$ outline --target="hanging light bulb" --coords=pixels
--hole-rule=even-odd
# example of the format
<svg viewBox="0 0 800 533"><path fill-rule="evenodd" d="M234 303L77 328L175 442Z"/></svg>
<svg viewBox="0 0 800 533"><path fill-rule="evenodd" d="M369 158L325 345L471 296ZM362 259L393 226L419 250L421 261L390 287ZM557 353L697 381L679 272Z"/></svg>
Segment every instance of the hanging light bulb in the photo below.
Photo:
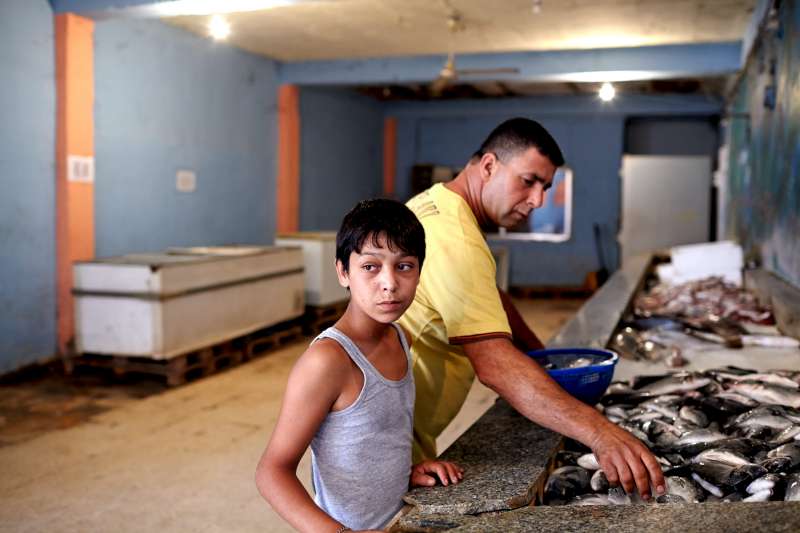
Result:
<svg viewBox="0 0 800 533"><path fill-rule="evenodd" d="M542 9L543 0L533 0L531 10L534 15L537 15L541 13Z"/></svg>
<svg viewBox="0 0 800 533"><path fill-rule="evenodd" d="M214 15L209 22L208 27L210 35L216 40L223 40L228 37L231 31L230 24L225 19L225 18L219 15Z"/></svg>
<svg viewBox="0 0 800 533"><path fill-rule="evenodd" d="M604 82L601 87L598 94L601 100L607 102L612 100L615 96L615 90L613 86L608 82Z"/></svg>

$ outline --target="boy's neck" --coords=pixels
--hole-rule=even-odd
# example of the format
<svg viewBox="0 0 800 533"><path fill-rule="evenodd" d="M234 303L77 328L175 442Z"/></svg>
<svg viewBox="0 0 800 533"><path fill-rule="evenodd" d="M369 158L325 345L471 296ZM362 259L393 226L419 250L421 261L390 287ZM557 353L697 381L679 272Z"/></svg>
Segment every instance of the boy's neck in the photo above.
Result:
<svg viewBox="0 0 800 533"><path fill-rule="evenodd" d="M392 328L391 324L378 322L371 318L367 315L354 309L352 303L350 303L342 316L335 326L354 341L360 339L369 341L379 339L385 334L387 330Z"/></svg>

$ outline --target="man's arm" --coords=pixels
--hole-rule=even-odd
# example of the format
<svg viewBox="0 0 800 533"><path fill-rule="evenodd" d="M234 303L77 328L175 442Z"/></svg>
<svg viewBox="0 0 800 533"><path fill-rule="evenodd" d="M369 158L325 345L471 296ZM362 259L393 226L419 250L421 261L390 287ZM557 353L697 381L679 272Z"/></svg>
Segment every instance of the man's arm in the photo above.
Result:
<svg viewBox="0 0 800 533"><path fill-rule="evenodd" d="M561 388L538 364L515 348L509 340L496 338L463 344L464 352L470 360L480 381L500 395L524 416L541 425L578 441L592 449L611 484L621 483L627 492L632 492L635 485L644 499L650 499L650 480L660 494L665 491L665 483L661 469L656 459L644 444L628 433L609 421L593 408L575 399Z"/></svg>
<svg viewBox="0 0 800 533"><path fill-rule="evenodd" d="M516 347L522 351L538 350L544 348L543 344L533 331L527 325L511 299L510 295L498 287L498 292L511 329L513 342Z"/></svg>

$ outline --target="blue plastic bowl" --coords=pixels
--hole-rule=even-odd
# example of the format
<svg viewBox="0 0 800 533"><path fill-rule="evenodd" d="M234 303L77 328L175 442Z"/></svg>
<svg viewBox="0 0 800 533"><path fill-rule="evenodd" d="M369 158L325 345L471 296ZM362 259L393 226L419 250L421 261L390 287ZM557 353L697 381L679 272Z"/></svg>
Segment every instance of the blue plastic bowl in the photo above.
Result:
<svg viewBox="0 0 800 533"><path fill-rule="evenodd" d="M569 362L578 358L590 358L596 360L592 365L576 368L556 368L547 370L548 374L565 390L576 398L590 405L595 405L603 395L612 380L615 367L618 361L618 355L611 350L581 348L561 348L555 349L534 350L526 353L541 365L552 363L557 367L566 366Z"/></svg>

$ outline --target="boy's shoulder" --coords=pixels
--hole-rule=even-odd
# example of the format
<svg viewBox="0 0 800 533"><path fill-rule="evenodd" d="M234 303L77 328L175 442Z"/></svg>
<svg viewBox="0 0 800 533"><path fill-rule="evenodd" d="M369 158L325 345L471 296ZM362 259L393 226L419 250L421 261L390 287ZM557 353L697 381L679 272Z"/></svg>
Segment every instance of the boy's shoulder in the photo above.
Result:
<svg viewBox="0 0 800 533"><path fill-rule="evenodd" d="M349 370L352 364L350 358L342 346L336 340L329 338L321 338L310 345L301 356L297 363L307 367L315 368L319 372L327 373L331 377L335 377L337 371Z"/></svg>

